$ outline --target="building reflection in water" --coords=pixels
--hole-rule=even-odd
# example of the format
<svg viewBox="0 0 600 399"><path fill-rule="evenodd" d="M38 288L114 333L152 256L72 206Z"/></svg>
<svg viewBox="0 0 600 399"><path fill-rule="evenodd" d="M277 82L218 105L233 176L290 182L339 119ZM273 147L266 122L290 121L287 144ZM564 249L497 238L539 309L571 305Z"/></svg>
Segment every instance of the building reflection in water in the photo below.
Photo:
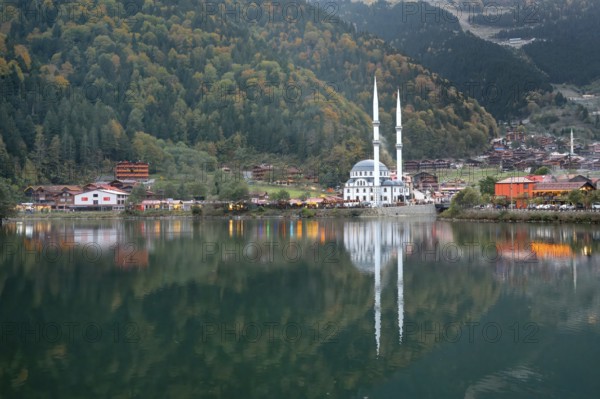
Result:
<svg viewBox="0 0 600 399"><path fill-rule="evenodd" d="M15 233L23 238L23 254L33 253L53 259L60 260L70 259L72 255L79 256L90 264L103 258L112 257L115 266L122 268L144 268L149 266L149 253L146 245L141 245L140 240L134 240L121 222L109 223L102 225L88 226L65 222L35 222L17 223Z"/></svg>
<svg viewBox="0 0 600 399"><path fill-rule="evenodd" d="M382 274L389 274L396 258L397 292L397 310L399 343L402 343L404 320L404 290L403 267L403 246L410 242L410 224L404 223L376 220L367 222L346 222L343 229L344 239L344 245L354 266L362 272L374 275L374 330L376 345L376 352L378 356L380 352L381 330L381 306L382 284Z"/></svg>

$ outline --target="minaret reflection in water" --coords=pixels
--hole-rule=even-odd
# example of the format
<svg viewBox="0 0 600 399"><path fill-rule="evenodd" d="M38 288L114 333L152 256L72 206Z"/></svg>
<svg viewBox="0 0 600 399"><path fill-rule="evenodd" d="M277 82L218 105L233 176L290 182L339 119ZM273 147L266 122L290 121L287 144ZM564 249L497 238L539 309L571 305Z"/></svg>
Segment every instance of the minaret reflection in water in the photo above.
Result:
<svg viewBox="0 0 600 399"><path fill-rule="evenodd" d="M381 316L382 274L395 263L397 267L397 308L399 343L402 343L404 319L404 289L403 266L403 246L409 242L409 224L396 221L373 220L368 222L356 221L344 223L344 244L354 266L364 273L374 275L374 328L377 357L380 353L381 329ZM393 262L395 257L398 262Z"/></svg>

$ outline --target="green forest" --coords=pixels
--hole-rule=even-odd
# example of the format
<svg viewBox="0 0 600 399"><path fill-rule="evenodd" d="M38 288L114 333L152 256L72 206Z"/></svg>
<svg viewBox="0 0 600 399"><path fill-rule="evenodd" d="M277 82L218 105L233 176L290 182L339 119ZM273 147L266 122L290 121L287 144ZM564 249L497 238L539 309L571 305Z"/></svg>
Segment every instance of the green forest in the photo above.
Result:
<svg viewBox="0 0 600 399"><path fill-rule="evenodd" d="M515 117L522 117L527 114L528 98L533 91L542 94L552 92L548 77L533 64L512 50L477 37L470 32L463 31L457 18L449 12L452 8L439 8L423 2L400 3L392 4L385 1L379 1L370 5L346 0L340 7L342 17L356 24L358 30L372 32L420 64L448 80L465 94L475 99L498 120L508 120ZM467 8L461 12L471 12L475 19L483 9L472 4L472 11ZM489 16L481 20L492 20Z"/></svg>
<svg viewBox="0 0 600 399"><path fill-rule="evenodd" d="M552 82L557 83L571 83L579 85L587 85L600 78L600 48L598 44L600 33L597 28L597 24L600 17L600 6L598 2L583 0L567 2L569 1L552 0L545 3L536 9L538 23L503 31L497 35L501 38L517 37L526 38L536 38L533 42L524 46L524 50L540 69L549 75Z"/></svg>
<svg viewBox="0 0 600 399"><path fill-rule="evenodd" d="M345 179L351 163L370 154L370 116L373 76L378 76L381 129L388 150L393 149L395 90L402 89L405 158L465 156L480 151L497 132L496 120L476 101L463 95L448 81L428 71L375 36L358 32L340 18L338 8L299 2L264 3L205 2L193 0L171 1L126 1L102 0L73 2L50 0L17 3L1 0L0 33L0 175L23 184L77 181L92 177L121 159L149 161L154 174L187 168L196 174L198 165L215 165L244 161L247 154L276 155L302 165L318 164L320 172L328 175L331 183Z"/></svg>

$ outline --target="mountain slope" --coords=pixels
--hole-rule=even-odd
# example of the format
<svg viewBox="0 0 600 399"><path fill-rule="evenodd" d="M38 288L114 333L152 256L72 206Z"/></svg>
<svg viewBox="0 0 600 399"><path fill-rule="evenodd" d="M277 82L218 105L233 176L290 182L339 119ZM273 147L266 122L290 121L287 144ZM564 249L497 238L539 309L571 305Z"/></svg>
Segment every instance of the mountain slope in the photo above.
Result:
<svg viewBox="0 0 600 399"><path fill-rule="evenodd" d="M552 91L547 76L522 57L517 56L514 51L479 38L469 32L463 32L457 17L450 12L459 7L445 5L449 8L434 7L439 3L412 2L392 4L382 1L367 5L363 3L347 0L340 5L341 16L356 24L358 29L371 32L381 37L391 45L421 64L449 80L461 90L474 98L498 119L505 119L526 114L527 96L530 91L547 92Z"/></svg>
<svg viewBox="0 0 600 399"><path fill-rule="evenodd" d="M234 151L222 151L226 147L244 146L256 151L282 154L297 160L318 159L325 163L340 163L329 156L349 153L356 139L365 144L355 157L369 155L370 118L366 111L370 109L373 75L378 74L383 138L393 134L396 87L403 88L406 157L460 156L479 151L497 131L495 120L474 101L462 95L449 84L385 45L380 39L356 33L328 8L317 9L302 2L282 2L278 9L269 9L267 3L244 4L237 9L234 2L217 3L215 9L200 1L153 2L100 0L79 3L40 1L38 14L16 8L4 18L0 28L0 82L3 94L0 100L0 136L9 158L6 174L37 175L42 164L48 169L69 163L97 169L106 160L147 158L135 140L147 143L150 136L158 140L155 151L171 142L199 150L204 159L231 163ZM65 177L55 174L57 181Z"/></svg>
<svg viewBox="0 0 600 399"><path fill-rule="evenodd" d="M513 37L531 38L536 39L531 43L526 45L522 48L527 54L541 69L547 73L553 83L573 83L579 85L587 85L600 78L600 49L597 44L600 39L600 33L597 28L597 24L600 17L600 3L584 0L571 1L557 0L547 0L540 8L539 23L531 26L519 27L498 33L498 37L504 38Z"/></svg>

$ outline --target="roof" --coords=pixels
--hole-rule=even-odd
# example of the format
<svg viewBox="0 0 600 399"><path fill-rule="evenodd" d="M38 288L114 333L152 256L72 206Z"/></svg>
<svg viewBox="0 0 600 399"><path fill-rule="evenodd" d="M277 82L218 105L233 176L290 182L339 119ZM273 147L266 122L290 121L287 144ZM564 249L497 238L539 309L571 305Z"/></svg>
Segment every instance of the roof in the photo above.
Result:
<svg viewBox="0 0 600 399"><path fill-rule="evenodd" d="M30 189L33 191L37 191L41 190L52 193L58 193L64 191L79 191L77 192L83 191L81 187L77 185L35 185L27 187L24 191L28 191Z"/></svg>
<svg viewBox="0 0 600 399"><path fill-rule="evenodd" d="M527 178L535 182L552 182L556 181L552 175L528 175Z"/></svg>
<svg viewBox="0 0 600 399"><path fill-rule="evenodd" d="M526 183L533 183L534 181L525 177L510 177L508 178L507 178L497 182L496 184L507 184Z"/></svg>
<svg viewBox="0 0 600 399"><path fill-rule="evenodd" d="M403 182L399 180L385 180L382 184L382 186L398 186L403 187L405 186L404 182Z"/></svg>
<svg viewBox="0 0 600 399"><path fill-rule="evenodd" d="M374 160L370 159L366 159L368 160L362 160L358 162L352 167L351 172L362 171L374 171ZM379 165L380 171L388 171L388 169L386 165L379 161Z"/></svg>
<svg viewBox="0 0 600 399"><path fill-rule="evenodd" d="M111 187L109 188L98 188L77 194L88 194L92 192L96 191L113 194L123 194L127 195L131 194L127 192L116 188Z"/></svg>
<svg viewBox="0 0 600 399"><path fill-rule="evenodd" d="M592 184L588 182L552 182L550 183L537 183L534 187L534 191L557 191L561 190L568 191L573 190L580 189L585 186L589 186L589 187L593 188Z"/></svg>

